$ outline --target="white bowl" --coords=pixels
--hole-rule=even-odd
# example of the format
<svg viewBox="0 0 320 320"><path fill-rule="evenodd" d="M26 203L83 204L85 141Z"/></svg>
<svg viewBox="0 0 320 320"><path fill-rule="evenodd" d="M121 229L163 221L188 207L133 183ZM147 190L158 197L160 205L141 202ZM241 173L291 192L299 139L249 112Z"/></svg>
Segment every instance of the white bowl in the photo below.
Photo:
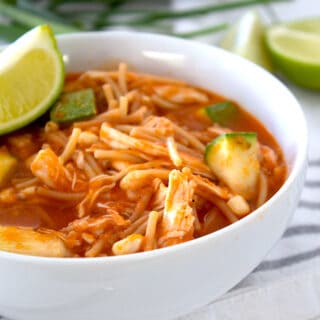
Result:
<svg viewBox="0 0 320 320"><path fill-rule="evenodd" d="M137 319L167 320L188 313L220 296L235 285L255 268L283 233L296 207L303 185L306 166L307 132L303 114L295 98L276 78L250 62L215 47L160 35L126 32L105 32L67 35L59 37L59 44L64 54L69 58L68 71L80 71L124 61L137 70L181 79L237 101L266 125L282 146L289 168L289 177L281 188L268 202L241 221L209 235L180 245L144 253L124 256L88 259L62 259L33 257L0 252L0 313L15 320L110 319L114 320Z"/></svg>

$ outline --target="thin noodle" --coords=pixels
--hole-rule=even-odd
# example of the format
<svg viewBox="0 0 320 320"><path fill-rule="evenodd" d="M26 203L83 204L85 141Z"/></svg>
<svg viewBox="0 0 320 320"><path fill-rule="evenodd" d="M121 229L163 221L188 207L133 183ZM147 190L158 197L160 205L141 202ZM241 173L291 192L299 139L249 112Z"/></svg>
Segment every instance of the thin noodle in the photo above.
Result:
<svg viewBox="0 0 320 320"><path fill-rule="evenodd" d="M133 233L135 234L139 234L144 235L146 231L147 225L147 221L146 221L140 225Z"/></svg>
<svg viewBox="0 0 320 320"><path fill-rule="evenodd" d="M142 193L140 198L137 203L134 211L131 217L130 216L130 220L134 222L135 221L139 218L140 218L143 213L144 213L148 206L150 201L153 194L153 190L149 188L146 189L142 191L144 192Z"/></svg>
<svg viewBox="0 0 320 320"><path fill-rule="evenodd" d="M121 160L133 162L138 163L136 162L141 162L145 159L141 157L137 154L137 153L131 150L103 150L99 149L94 151L94 156L96 159L115 160Z"/></svg>
<svg viewBox="0 0 320 320"><path fill-rule="evenodd" d="M185 236L185 232L183 231L174 230L169 232L164 236L160 238L159 238L158 242L158 246L161 247L166 246L166 243L170 241L170 240L174 240L181 239Z"/></svg>
<svg viewBox="0 0 320 320"><path fill-rule="evenodd" d="M31 186L27 187L21 190L19 190L18 197L24 199L29 196L33 196L36 192L36 186Z"/></svg>
<svg viewBox="0 0 320 320"><path fill-rule="evenodd" d="M126 82L127 74L127 65L124 63L120 63L119 66L119 75L118 79L119 87L123 95L124 95L128 92L127 85L127 80Z"/></svg>
<svg viewBox="0 0 320 320"><path fill-rule="evenodd" d="M147 222L148 216L149 215L144 215L138 219L134 222L123 232L122 236L125 237L133 233L136 233L136 230L142 225Z"/></svg>
<svg viewBox="0 0 320 320"><path fill-rule="evenodd" d="M96 175L104 174L103 173L103 171L100 166L92 155L88 153L86 153L85 156L86 161L87 161L91 168L95 171Z"/></svg>
<svg viewBox="0 0 320 320"><path fill-rule="evenodd" d="M118 101L114 99L115 100L111 100L110 103L109 108L110 110L118 108Z"/></svg>
<svg viewBox="0 0 320 320"><path fill-rule="evenodd" d="M148 141L144 141L127 135L117 130L112 128L105 123L103 123L101 127L100 134L100 138L105 142L110 144L110 146L115 146L117 142L124 145L151 155L158 156L167 156L167 149L162 146L152 143Z"/></svg>
<svg viewBox="0 0 320 320"><path fill-rule="evenodd" d="M155 94L151 96L151 98L152 102L158 107L163 109L172 110L179 109L180 107L180 105L176 104L166 100Z"/></svg>
<svg viewBox="0 0 320 320"><path fill-rule="evenodd" d="M77 179L77 174L75 171L73 174L71 188L72 190L76 190L75 189L77 183L78 177Z"/></svg>
<svg viewBox="0 0 320 320"><path fill-rule="evenodd" d="M215 199L211 199L213 200L215 205L217 206L230 222L231 223L233 223L239 220L237 217L227 205L224 201L216 197Z"/></svg>
<svg viewBox="0 0 320 320"><path fill-rule="evenodd" d="M53 199L65 201L80 201L85 195L85 193L74 193L57 191L48 189L41 187L37 187L36 189L36 193L42 196L47 197Z"/></svg>
<svg viewBox="0 0 320 320"><path fill-rule="evenodd" d="M111 84L104 84L102 87L104 94L106 98L108 104L109 110L112 109L111 104L112 100L113 102L115 98L113 94L112 89L110 85Z"/></svg>
<svg viewBox="0 0 320 320"><path fill-rule="evenodd" d="M23 189L28 187L36 185L38 181L38 178L35 177L35 178L28 179L21 182L15 184L15 188L19 190L19 189Z"/></svg>
<svg viewBox="0 0 320 320"><path fill-rule="evenodd" d="M83 240L89 244L93 244L95 241L95 237L89 233L85 232L84 231L81 236Z"/></svg>
<svg viewBox="0 0 320 320"><path fill-rule="evenodd" d="M191 145L201 152L204 153L205 149L205 146L195 137L187 131L184 129L175 124L174 123L174 128L175 130L178 134L179 135L183 136L188 139L188 140L190 144Z"/></svg>
<svg viewBox="0 0 320 320"><path fill-rule="evenodd" d="M83 170L85 166L85 162L84 153L82 150L76 150L74 154L73 155L73 160L74 160L76 164L79 169Z"/></svg>
<svg viewBox="0 0 320 320"><path fill-rule="evenodd" d="M89 179L92 179L96 177L96 173L94 169L88 162L84 160L83 163L83 169L86 175Z"/></svg>
<svg viewBox="0 0 320 320"><path fill-rule="evenodd" d="M192 178L196 184L197 186L196 190L201 190L203 191L210 196L210 195L215 196L217 196L223 199L229 199L231 195L229 191L225 188L219 186L214 183L214 182L200 176L199 176L192 174Z"/></svg>
<svg viewBox="0 0 320 320"><path fill-rule="evenodd" d="M147 251L155 249L156 243L156 231L157 223L159 219L160 216L158 212L156 211L151 211L148 218L146 230L145 235L145 239L144 250Z"/></svg>
<svg viewBox="0 0 320 320"><path fill-rule="evenodd" d="M151 142L159 142L160 139L151 134L142 131L142 130L134 128L134 129L131 130L130 135L132 137L140 139L147 140Z"/></svg>
<svg viewBox="0 0 320 320"><path fill-rule="evenodd" d="M175 166L177 167L181 167L183 163L183 162L178 152L176 143L175 142L173 137L169 137L168 139L167 137L167 145L170 158Z"/></svg>
<svg viewBox="0 0 320 320"><path fill-rule="evenodd" d="M118 99L122 96L120 88L118 86L110 77L106 76L107 83L110 85L113 91L113 92L117 99Z"/></svg>
<svg viewBox="0 0 320 320"><path fill-rule="evenodd" d="M120 115L122 116L126 116L128 112L128 98L124 96L122 96L121 98L120 96L120 101L119 105Z"/></svg>
<svg viewBox="0 0 320 320"><path fill-rule="evenodd" d="M102 251L104 246L106 245L107 241L107 237L106 235L102 235L93 245L90 249L85 252L85 256L88 257L94 257L98 256L101 251Z"/></svg>
<svg viewBox="0 0 320 320"><path fill-rule="evenodd" d="M49 132L51 133L46 133L46 138L50 143L55 145L59 147L64 147L66 143L66 139L64 138L56 132L57 133Z"/></svg>
<svg viewBox="0 0 320 320"><path fill-rule="evenodd" d="M79 218L81 218L88 214L98 197L104 192L108 191L114 187L114 184L108 184L110 185L105 185L94 191L90 190L86 196L79 205L78 208L78 214Z"/></svg>
<svg viewBox="0 0 320 320"><path fill-rule="evenodd" d="M71 134L67 144L63 152L60 156L59 158L62 164L66 162L71 158L73 153L74 153L81 131L79 128L75 128L72 130L72 134Z"/></svg>
<svg viewBox="0 0 320 320"><path fill-rule="evenodd" d="M138 126L131 125L119 124L121 125L116 125L115 128L116 129L123 132L128 134L130 133L132 129L136 128Z"/></svg>

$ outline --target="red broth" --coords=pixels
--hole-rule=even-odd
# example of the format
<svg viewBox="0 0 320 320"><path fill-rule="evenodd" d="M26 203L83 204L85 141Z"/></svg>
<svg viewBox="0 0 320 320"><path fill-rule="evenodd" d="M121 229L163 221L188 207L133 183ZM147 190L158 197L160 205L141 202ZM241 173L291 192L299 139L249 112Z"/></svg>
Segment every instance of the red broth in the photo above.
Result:
<svg viewBox="0 0 320 320"><path fill-rule="evenodd" d="M0 225L7 226L28 227L40 232L52 230L61 232L65 244L74 256L95 256L116 254L115 243L131 235L141 235L145 244L148 240L146 233L148 215L154 211L159 211L154 234L158 242L151 249L187 241L214 231L226 226L231 223L218 204L208 200L203 190L198 194L195 192L189 206L196 202L192 212L196 216L192 223L192 231L183 233L181 229L169 229L171 240L161 240L165 229L164 214L165 198L161 198L161 188L168 190L168 178L165 173L176 169L183 176L182 166L176 167L163 152L166 148L166 140L172 129L172 123L192 135L205 146L218 135L207 130L214 126L213 130L225 130L257 133L260 149L259 157L261 168L267 181L268 189L266 200L273 196L285 181L287 169L283 154L276 140L260 121L235 102L238 112L236 118L225 127L215 124L201 110L205 107L228 99L208 91L187 85L182 82L172 83L138 74L128 73L126 81L128 102L128 116L106 116L106 121L100 121L102 115L111 110L110 98L106 97L106 90L111 91L114 101L113 108L121 108L117 92L122 90L118 71L91 76L86 74L71 74L67 76L64 91L71 92L86 88L93 88L97 105L98 115L90 119L61 125L53 130L47 123L48 116L23 129L1 138L2 150L16 157L18 163L14 172L0 189ZM78 143L73 153L62 166L67 173L65 179L71 183L67 187L60 183L46 183L39 173L32 172L31 168L40 150L49 148L57 158L62 154L74 128L80 128L81 132L89 133L87 142ZM123 172L125 168L135 164L138 166L149 161L162 161L166 164L157 166L159 176L143 177L139 178L140 188L133 184L135 189L129 190L121 185L121 179L117 180L112 187L101 190L90 204L83 202L90 192L94 193L91 188L95 176L104 175L112 176ZM177 150L196 161L204 181L216 184L223 191L229 192L226 186L212 175L212 180L202 153L180 134L172 134L178 145ZM110 143L109 138L101 138L101 128L103 123L125 136L148 143L146 148L152 145L159 149L159 156L151 150L136 149L131 145L127 147L119 142ZM114 150L124 154L127 149L126 160L95 158L95 150ZM143 127L150 115L156 118L155 126ZM146 109L140 121L129 114L139 113L141 107ZM92 248L100 239L104 239L100 249L94 253ZM247 200L252 212L256 207L256 198ZM67 200L62 199L66 193L75 198ZM193 97L194 92L198 94L198 98ZM50 168L58 174L57 168ZM136 251L143 251L143 245ZM161 101L154 99L155 94ZM129 241L138 241L131 237ZM160 138L156 139L158 130ZM102 227L98 228L100 222Z"/></svg>

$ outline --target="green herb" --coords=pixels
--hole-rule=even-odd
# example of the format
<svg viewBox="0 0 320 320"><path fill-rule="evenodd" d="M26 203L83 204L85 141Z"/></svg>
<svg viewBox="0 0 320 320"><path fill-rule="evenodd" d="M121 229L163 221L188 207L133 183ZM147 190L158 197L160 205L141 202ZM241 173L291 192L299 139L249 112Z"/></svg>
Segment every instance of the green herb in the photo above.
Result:
<svg viewBox="0 0 320 320"><path fill-rule="evenodd" d="M71 4L88 3L88 1L86 0L52 0L48 2L48 7L51 9L56 9L63 5L67 4ZM110 7L112 7L120 5L129 1L123 0L94 0L96 1L91 1L90 4L96 4L94 3L106 5Z"/></svg>
<svg viewBox="0 0 320 320"><path fill-rule="evenodd" d="M217 4L195 8L196 9L176 10L161 10L153 12L148 13L144 13L142 18L138 18L128 22L133 25L143 25L155 22L156 21L166 19L174 19L194 17L194 16L203 15L215 12L225 11L238 8L260 4L267 4L273 2L277 2L292 1L290 0L244 0L240 1L229 2L224 4ZM137 11L126 11L127 14L137 13ZM123 14L123 11L119 11L119 13Z"/></svg>
<svg viewBox="0 0 320 320"><path fill-rule="evenodd" d="M23 34L28 31L28 28L17 25L0 25L0 38L5 40L6 41L10 42L13 41L19 37Z"/></svg>
<svg viewBox="0 0 320 320"><path fill-rule="evenodd" d="M88 2L84 0L45 0L40 4L35 0L0 0L0 17L6 18L5 22L0 24L0 38L9 41L13 40L29 29L41 24L50 24L53 29L57 34L85 30L99 30L115 26L127 26L141 30L150 30L162 33L167 33L172 34L168 28L169 23L161 23L165 20L184 18L190 18L201 15L236 9L241 7L278 2L287 2L293 0L235 0L230 2L199 7L193 9L183 10L168 10L128 9L124 6L130 3L138 4L139 0L94 0L90 2L90 8L86 5ZM227 25L223 24L217 25L194 31L174 34L179 37L190 38L212 33L218 32L225 29ZM70 5L73 5L70 11Z"/></svg>
<svg viewBox="0 0 320 320"><path fill-rule="evenodd" d="M215 33L215 32L225 30L228 26L228 24L227 23L223 23L218 25L217 25L195 30L196 31L185 32L173 33L172 35L179 37L186 38L191 38L208 35Z"/></svg>
<svg viewBox="0 0 320 320"><path fill-rule="evenodd" d="M0 0L0 11L1 15L5 16L11 19L11 20L16 23L12 25L16 26L18 24L30 28L32 28L39 25L44 24L50 23L51 26L56 33L63 33L79 31L80 30L70 25L65 24L57 21L54 21L51 17L51 19L46 18L38 14L21 9L12 5L7 4Z"/></svg>
<svg viewBox="0 0 320 320"><path fill-rule="evenodd" d="M23 10L48 20L51 21L57 22L68 25L70 23L65 18L58 14L54 13L54 11L47 8L43 6L35 5L32 1L26 0L18 0L17 5L18 3L17 7Z"/></svg>

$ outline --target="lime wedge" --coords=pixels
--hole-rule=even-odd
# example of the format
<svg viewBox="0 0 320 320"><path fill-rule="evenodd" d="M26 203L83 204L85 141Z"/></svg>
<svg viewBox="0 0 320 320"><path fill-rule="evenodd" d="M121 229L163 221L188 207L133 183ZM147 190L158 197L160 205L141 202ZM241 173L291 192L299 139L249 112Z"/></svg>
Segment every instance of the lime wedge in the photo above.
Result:
<svg viewBox="0 0 320 320"><path fill-rule="evenodd" d="M309 33L320 36L320 18L313 18L311 19L307 19L295 21L288 24L289 28L293 30L301 31Z"/></svg>
<svg viewBox="0 0 320 320"><path fill-rule="evenodd" d="M279 71L289 79L301 86L312 89L320 89L320 19L318 18L276 25L268 29L266 33L266 42L275 66L279 69Z"/></svg>
<svg viewBox="0 0 320 320"><path fill-rule="evenodd" d="M252 10L243 15L238 22L233 25L228 31L224 38L220 41L220 46L225 49L242 56L267 69L272 71L272 66L270 58L267 51L265 47L264 38L265 27L259 14L257 11Z"/></svg>
<svg viewBox="0 0 320 320"><path fill-rule="evenodd" d="M24 35L0 53L0 134L4 134L15 130L28 124L45 113L56 99L62 90L64 78L64 65L61 54L58 49L53 33L48 25L44 25L35 28Z"/></svg>

